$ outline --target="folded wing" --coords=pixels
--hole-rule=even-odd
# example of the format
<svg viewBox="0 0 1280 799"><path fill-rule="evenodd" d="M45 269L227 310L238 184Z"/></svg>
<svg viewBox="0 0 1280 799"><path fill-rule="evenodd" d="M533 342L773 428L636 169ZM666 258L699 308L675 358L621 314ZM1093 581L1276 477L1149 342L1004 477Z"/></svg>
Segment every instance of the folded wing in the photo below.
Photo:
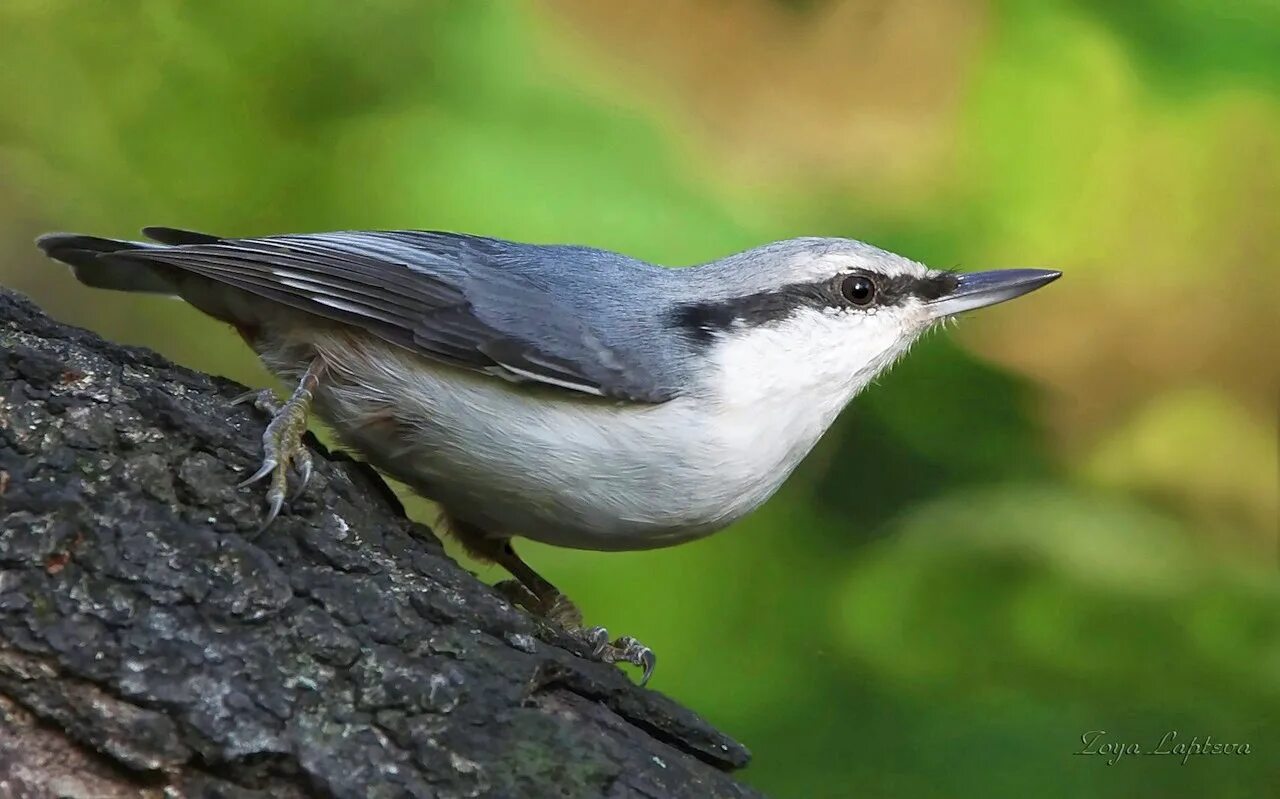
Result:
<svg viewBox="0 0 1280 799"><path fill-rule="evenodd" d="M639 402L663 402L673 394L654 380L651 368L604 346L575 311L505 264L524 246L477 237L418 231L352 232L228 239L165 228L147 228L144 232L152 239L173 246L121 251L108 256L178 268L317 316L359 327L387 341L436 360L518 382L534 382L580 393ZM505 313L484 313L494 303L504 303ZM511 322L513 303L519 306L518 324Z"/></svg>

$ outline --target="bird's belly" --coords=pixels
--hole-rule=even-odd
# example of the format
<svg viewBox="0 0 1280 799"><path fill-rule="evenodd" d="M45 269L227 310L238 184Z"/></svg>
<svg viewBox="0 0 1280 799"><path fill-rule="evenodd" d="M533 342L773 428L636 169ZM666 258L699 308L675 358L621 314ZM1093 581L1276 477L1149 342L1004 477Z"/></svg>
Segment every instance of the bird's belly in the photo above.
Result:
<svg viewBox="0 0 1280 799"><path fill-rule="evenodd" d="M379 468L441 504L448 513L500 536L516 535L576 549L623 550L663 547L710 534L754 509L772 494L795 463L780 463L777 450L762 433L758 440L737 428L727 437L704 399L682 397L656 405L628 404L509 384L493 377L432 365L388 349L379 356L402 361L394 365L347 358L317 393L317 409L341 437Z"/></svg>

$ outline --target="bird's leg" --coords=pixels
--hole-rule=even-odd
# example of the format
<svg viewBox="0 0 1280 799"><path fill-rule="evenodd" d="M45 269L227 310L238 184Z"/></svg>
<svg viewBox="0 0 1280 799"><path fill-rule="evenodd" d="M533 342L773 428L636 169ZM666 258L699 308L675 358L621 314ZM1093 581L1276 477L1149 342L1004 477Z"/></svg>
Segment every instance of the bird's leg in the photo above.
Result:
<svg viewBox="0 0 1280 799"><path fill-rule="evenodd" d="M581 612L569 598L525 563L515 552L509 540L497 547L493 559L511 573L517 580L501 582L495 587L512 601L533 613L558 624L568 632L591 646L593 657L605 663L629 662L642 668L641 686L648 682L656 665L656 657L652 650L631 636L621 636L610 643L608 630L602 626L584 627Z"/></svg>
<svg viewBox="0 0 1280 799"><path fill-rule="evenodd" d="M652 650L631 636L621 636L611 642L607 630L601 626L584 627L581 612L569 598L525 563L515 552L509 539L490 538L473 526L453 520L450 527L472 555L498 563L517 579L499 582L494 587L510 601L533 614L556 624L592 648L592 657L605 663L630 663L643 668L641 686L648 682L656 665L656 656Z"/></svg>
<svg viewBox="0 0 1280 799"><path fill-rule="evenodd" d="M277 516L285 501L288 484L288 472L291 466L296 467L300 480L297 494L304 489L312 474L312 456L302 442L307 426L307 418L314 391L318 385L324 369L322 361L317 358L307 368L289 399L282 405L278 404L273 394L268 390L250 392L235 399L233 403L252 401L256 407L271 414L272 418L263 435L263 463L254 474L238 485L244 487L270 475L270 485L267 492L268 512L261 529L265 529Z"/></svg>
<svg viewBox="0 0 1280 799"><path fill-rule="evenodd" d="M529 611L571 631L583 628L583 618L581 612L569 598L527 565L516 553L509 540L494 549L493 560L513 575L517 580L502 582L494 586L510 600Z"/></svg>

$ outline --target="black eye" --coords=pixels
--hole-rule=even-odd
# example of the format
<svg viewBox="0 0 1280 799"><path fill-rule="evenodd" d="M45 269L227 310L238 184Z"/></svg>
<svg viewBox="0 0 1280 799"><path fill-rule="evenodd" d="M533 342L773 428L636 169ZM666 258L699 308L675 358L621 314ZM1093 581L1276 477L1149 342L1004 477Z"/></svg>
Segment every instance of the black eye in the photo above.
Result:
<svg viewBox="0 0 1280 799"><path fill-rule="evenodd" d="M874 300L877 290L875 283L868 277L860 275L852 275L843 279L840 285L840 289L843 296L850 303L857 306L867 306Z"/></svg>

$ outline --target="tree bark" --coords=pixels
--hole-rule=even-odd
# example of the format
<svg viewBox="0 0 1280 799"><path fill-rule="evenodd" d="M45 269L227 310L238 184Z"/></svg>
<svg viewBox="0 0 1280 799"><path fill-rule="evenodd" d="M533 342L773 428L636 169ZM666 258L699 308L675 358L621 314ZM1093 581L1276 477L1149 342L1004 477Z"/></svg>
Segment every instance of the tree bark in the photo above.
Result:
<svg viewBox="0 0 1280 799"><path fill-rule="evenodd" d="M123 347L50 320L26 299L0 289L0 796L437 797L742 797L758 795L725 773L747 764L748 751L661 694L638 688L618 669L583 659L570 638L540 625L449 559L430 530L410 520L376 472L308 438L317 465L309 488L262 534L263 490L235 488L259 463L265 416L251 407L228 404L244 387L176 366L147 350Z"/></svg>

